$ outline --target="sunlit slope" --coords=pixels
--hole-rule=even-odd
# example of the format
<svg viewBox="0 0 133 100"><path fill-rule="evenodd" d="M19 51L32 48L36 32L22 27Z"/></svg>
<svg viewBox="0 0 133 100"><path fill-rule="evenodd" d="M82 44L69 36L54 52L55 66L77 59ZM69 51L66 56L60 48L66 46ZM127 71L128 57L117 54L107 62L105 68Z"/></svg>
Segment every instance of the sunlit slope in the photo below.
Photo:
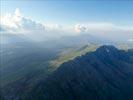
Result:
<svg viewBox="0 0 133 100"><path fill-rule="evenodd" d="M53 66L56 66L57 67L63 63L73 59L78 56L80 56L86 54L87 52L91 52L96 50L99 46L98 44L89 43L89 44L82 46L78 46L75 48L76 47L72 48L69 48L61 52L56 58L57 59L55 59L51 61L50 60L50 64Z"/></svg>
<svg viewBox="0 0 133 100"><path fill-rule="evenodd" d="M133 56L133 50L129 50L127 51L118 49L113 46L102 46L97 49L97 50L93 52L89 52L84 55L83 55L72 60L64 63L49 77L48 77L46 81L42 82L39 83L31 92L26 98L28 100L30 97L30 99L41 100L133 100L133 95L132 97L133 89L133 84L132 86L133 80L133 59L131 59ZM19 97L21 98L21 94Z"/></svg>

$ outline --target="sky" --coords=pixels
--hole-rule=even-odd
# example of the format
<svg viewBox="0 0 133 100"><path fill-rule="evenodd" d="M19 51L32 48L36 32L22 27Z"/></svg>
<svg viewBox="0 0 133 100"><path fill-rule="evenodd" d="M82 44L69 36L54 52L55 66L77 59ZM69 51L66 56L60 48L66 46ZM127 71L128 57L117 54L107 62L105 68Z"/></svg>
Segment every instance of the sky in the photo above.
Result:
<svg viewBox="0 0 133 100"><path fill-rule="evenodd" d="M133 15L133 1L131 0L89 0L36 0L38 1L32 0L28 0L30 1L24 0L2 0L1 9L2 7L2 14L9 13L14 11L14 9L18 8L22 11L25 16L29 16L33 18L35 20L47 22L63 24L74 24L80 22L84 22L88 21L95 22L95 21L100 22L106 21L107 22L113 22L117 24L127 25L131 24L129 25L133 24L133 19L132 21Z"/></svg>
<svg viewBox="0 0 133 100"><path fill-rule="evenodd" d="M130 40L132 40L133 32L133 1L131 0L27 0L1 0L1 30L8 30L9 32L20 33L26 33L32 30L31 34L32 33L36 33L35 29L40 31L37 33L43 33L53 35L53 33L58 33L58 35L66 34L70 34L73 35L70 33L77 34L85 32L83 33L93 33L93 35L96 35L110 37L110 35L113 39L113 35L117 33L122 33L122 36L125 37L123 34L127 34L127 38L131 36ZM121 34L118 34L118 38L121 35ZM109 33L111 34L106 34L104 35L104 33Z"/></svg>

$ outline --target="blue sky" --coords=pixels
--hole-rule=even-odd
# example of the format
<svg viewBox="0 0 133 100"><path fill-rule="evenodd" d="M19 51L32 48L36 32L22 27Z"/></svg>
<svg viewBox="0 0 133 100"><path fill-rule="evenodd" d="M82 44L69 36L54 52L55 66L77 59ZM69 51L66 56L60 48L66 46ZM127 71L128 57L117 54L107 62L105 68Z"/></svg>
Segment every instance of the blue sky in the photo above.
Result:
<svg viewBox="0 0 133 100"><path fill-rule="evenodd" d="M1 3L1 17L0 30L1 30L5 33L11 33L16 34L20 33L30 37L31 38L40 36L42 39L60 37L68 35L74 35L89 34L98 37L100 37L113 40L126 40L133 41L133 0L27 0L2 0Z"/></svg>
<svg viewBox="0 0 133 100"><path fill-rule="evenodd" d="M17 0L2 0L1 7L2 15L4 15L6 13L10 13L14 12L15 9L18 8L21 10L23 15L32 17L35 20L37 20L41 22L43 21L44 22L56 23L65 25L69 25L78 23L91 22L111 22L120 25L133 25L133 1L131 0L115 0L117 1L111 0L76 0L43 0L36 0L38 1L32 0L28 0L30 1L25 0L21 1Z"/></svg>

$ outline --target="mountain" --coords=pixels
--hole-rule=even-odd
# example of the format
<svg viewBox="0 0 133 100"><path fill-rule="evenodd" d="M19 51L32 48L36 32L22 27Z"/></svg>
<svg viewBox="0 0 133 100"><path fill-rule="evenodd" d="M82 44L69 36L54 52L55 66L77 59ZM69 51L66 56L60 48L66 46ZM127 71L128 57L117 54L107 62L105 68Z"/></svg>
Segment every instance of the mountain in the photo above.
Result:
<svg viewBox="0 0 133 100"><path fill-rule="evenodd" d="M30 42L30 39L25 36L21 34L12 34L8 33L4 34L5 33L1 34L3 33L0 34L1 37L0 44L11 44L23 42Z"/></svg>
<svg viewBox="0 0 133 100"><path fill-rule="evenodd" d="M50 61L50 64L56 67L58 67L63 63L73 59L78 56L84 55L85 53L95 51L99 46L99 44L91 43L86 44L88 45L75 46L63 49L62 52L60 52L56 58Z"/></svg>
<svg viewBox="0 0 133 100"><path fill-rule="evenodd" d="M50 74L60 66L56 66L56 63L62 64L62 63L66 62L71 59L74 59L74 57L79 56L91 51L92 50L96 50L94 49L98 46L94 44L90 44L83 46L82 45L78 46L72 46L66 47L56 46L56 48L51 48L47 47L44 43L40 43L22 42L15 42L17 43L7 44L3 44L1 49L0 47L0 55L2 59L1 60L0 65L1 77L0 82L1 80L0 88L5 99L5 100L9 100L14 98L18 96L17 95L23 91L24 91L24 95L28 93L25 91L29 91L36 86L36 84L43 80ZM51 63L52 61L52 65Z"/></svg>
<svg viewBox="0 0 133 100"><path fill-rule="evenodd" d="M67 61L77 56L81 55L94 49L98 47L97 46L96 44L92 44L86 45L82 47L82 45L80 46L76 46L62 47L57 45L56 47L52 47L52 48L48 45L52 45L43 42L39 42L23 41L19 42L15 41L15 42L5 44L1 44L0 52L1 62L0 61L1 69L0 67L1 73L1 82L2 86L6 87L7 84L14 84L13 81L17 82L21 79L24 79L28 77L29 75L32 76L33 80L36 80L37 76L44 76L45 78L45 73L49 73L49 70L53 70L60 66L56 66L54 65L59 65L66 61ZM80 49L82 50L79 50ZM37 72L37 75L36 74Z"/></svg>
<svg viewBox="0 0 133 100"><path fill-rule="evenodd" d="M28 94L24 96L24 100L31 100L29 99L36 100L133 100L133 71L133 50L123 51L125 50L119 50L113 46L100 46L96 51L87 53L84 55L77 57L74 59L64 63L51 75L45 80L36 85ZM22 93L20 96L19 94L19 98L23 97Z"/></svg>
<svg viewBox="0 0 133 100"><path fill-rule="evenodd" d="M56 50L44 47L43 45L38 45L34 43L28 42L26 42L22 41L24 42L19 42L8 44L2 44L0 50L0 89L0 100L8 100L15 99L11 97L13 97L17 95L15 94L21 92L21 89L26 90L25 93L34 87L36 83L38 83L40 80L45 78L50 72L52 68L53 67L49 66L49 61L55 57L57 53L58 50L56 48ZM1 95L3 98L5 99L1 99ZM28 89L25 89L26 88Z"/></svg>
<svg viewBox="0 0 133 100"><path fill-rule="evenodd" d="M124 89L127 87L127 90L126 91L129 91L130 90L131 92L128 93L127 92L129 99L133 97L130 96L130 93L132 93L132 86L131 87L129 83L133 83L132 81L132 77L133 77L132 66L133 65L133 50L131 49L129 50L127 49L124 51L124 50L119 50L112 46L102 46L100 48L98 48L100 45L95 43L88 42L84 43L82 45L71 44L67 46L65 45L62 46L60 44L59 45L58 44L54 47L50 43L47 44L47 42L46 43L41 42L40 43L38 42L36 43L35 42L33 43L29 41L28 42L14 42L12 44L2 44L2 48L0 48L0 55L2 59L1 59L0 65L1 65L0 71L1 71L1 80L0 88L2 91L0 91L0 95L2 98L5 98L3 100L10 100L13 99L13 100L28 100L31 99L34 100L40 99L39 100L46 99L46 100L56 100L54 98L58 99L65 100L64 97L68 100L74 99L75 100L73 97L73 95L77 95L78 93L81 93L82 95L80 95L83 100L82 96L87 95L90 93L90 92L99 90L98 93L97 92L98 96L95 97L99 97L99 94L101 99L104 100L101 96L102 93L107 93L106 95L110 95L108 94L109 90L105 89L104 88L109 88L112 87L113 89L116 89L116 87L121 88L125 87ZM120 82L110 83L107 80L113 80L113 82L116 80L118 80L119 78ZM103 87L103 89L100 88L98 87L102 87L102 84L108 84L109 86L108 87ZM123 81L121 78L126 77L129 82L128 82L124 80L126 82L126 84ZM119 83L121 82L122 83L126 85L127 85L127 86L119 86ZM90 88L90 90L84 90L85 87L89 88L89 87L93 87L93 88ZM118 86L115 87L112 84L117 84ZM62 88L65 94L62 94ZM130 86L130 89L129 90L127 86ZM90 96L92 95L92 97L95 95L92 95L93 93L91 93ZM107 99L107 96L104 97L105 99ZM116 66L116 68L113 68L113 66ZM119 75L118 75L115 72L118 72ZM98 77L99 78L98 81L96 81ZM116 75L117 79L114 78ZM121 68L120 66L125 66ZM109 71L109 76L108 76L108 71ZM91 83L87 81L92 81ZM56 91L56 93L54 94L54 91ZM87 45L83 45L87 43ZM94 76L94 80L92 80ZM59 83L59 87L58 84L55 83ZM119 92L119 90L115 90ZM76 92L75 92L75 89L76 89ZM70 94L68 92L70 91ZM57 95L57 96L54 96L54 95ZM79 98L79 97L76 97L76 98ZM79 85L76 84L78 83ZM105 76L107 76L107 78ZM95 100L95 98L93 98ZM128 98L126 100L128 100Z"/></svg>
<svg viewBox="0 0 133 100"><path fill-rule="evenodd" d="M90 46L85 48L82 48L86 43L82 43L82 45L75 45L79 43L76 42L78 40L79 42L79 39L75 40L75 41L68 44L64 43L61 43L62 40L59 40L60 42L57 41L57 43L48 41L33 41L27 38L26 39L24 35L10 34L1 34L2 38L0 45L1 46L0 51L0 55L1 59L0 64L0 97L1 99L1 95L4 99L5 100L9 100L17 97L22 91L24 91L24 95L37 85L36 84L43 80L56 69L60 66L55 66L55 63L59 63L58 62L61 64L65 61L71 60L70 59L82 54L85 52L89 52L89 50L96 44L90 44ZM68 52L64 54L65 51L70 51ZM79 51L80 47L81 48L83 49ZM66 41L69 41L69 39L66 39ZM54 65L53 63L50 62L54 62ZM60 61L57 60L59 59Z"/></svg>

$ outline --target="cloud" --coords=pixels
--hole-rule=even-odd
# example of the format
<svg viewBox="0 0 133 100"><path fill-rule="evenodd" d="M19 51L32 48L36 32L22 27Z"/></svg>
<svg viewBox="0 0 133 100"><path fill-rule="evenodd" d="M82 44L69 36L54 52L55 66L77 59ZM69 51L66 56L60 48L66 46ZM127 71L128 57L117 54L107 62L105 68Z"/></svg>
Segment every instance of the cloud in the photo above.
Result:
<svg viewBox="0 0 133 100"><path fill-rule="evenodd" d="M87 27L83 25L77 24L75 26L75 31L79 33L82 32L86 32Z"/></svg>
<svg viewBox="0 0 133 100"><path fill-rule="evenodd" d="M80 24L76 24L75 27L75 31L78 32L98 32L102 33L109 32L122 31L129 32L133 32L133 26L131 27L124 27L120 26L110 23L106 23L100 22L102 23L94 23Z"/></svg>
<svg viewBox="0 0 133 100"><path fill-rule="evenodd" d="M53 25L40 23L36 21L35 21L30 18L24 17L19 9L17 8L14 13L15 14L6 14L5 16L1 16L0 29L0 34L15 34L22 35L30 39L30 40L39 41L44 40L48 40L52 38L56 38L62 36L59 34L62 34L61 27L60 25L56 24L51 24Z"/></svg>
<svg viewBox="0 0 133 100"><path fill-rule="evenodd" d="M40 31L44 31L45 30L45 26L40 23L38 23L34 21L31 19L23 17L19 9L17 8L12 16L12 14L9 14L5 15L7 16L1 17L1 28L7 31L7 32L14 33L20 33L31 32L36 31L36 32Z"/></svg>
<svg viewBox="0 0 133 100"><path fill-rule="evenodd" d="M22 15L22 14L19 8L17 8L13 14L6 14L5 16L1 16L1 20L0 27L1 34L19 34L17 35L21 34L32 40L48 40L54 38L58 38L64 35L65 32L64 31L61 25L57 24L43 23L42 21L42 23L35 21L30 18L28 18Z"/></svg>
<svg viewBox="0 0 133 100"><path fill-rule="evenodd" d="M130 42L133 42L133 39L129 39L126 41Z"/></svg>
<svg viewBox="0 0 133 100"><path fill-rule="evenodd" d="M15 13L15 14L17 17L21 17L21 13L19 8L16 8Z"/></svg>
<svg viewBox="0 0 133 100"><path fill-rule="evenodd" d="M102 23L87 23L83 24L85 23L80 24L76 24L74 28L75 32L82 34L89 34L94 36L108 39L113 40L126 40L130 37L132 37L133 39L133 26L122 26L116 25L112 23L106 23L100 22Z"/></svg>
<svg viewBox="0 0 133 100"><path fill-rule="evenodd" d="M61 30L62 28L62 26L58 24L48 23L44 23L45 26L47 30Z"/></svg>
<svg viewBox="0 0 133 100"><path fill-rule="evenodd" d="M80 35L84 34L88 34L92 35L96 37L108 39L113 40L126 40L126 42L129 38L133 38L133 26L122 26L116 25L112 23L106 22L98 22L79 23L75 25L65 26L63 27L62 25L50 23L46 23L40 22L42 23L33 20L30 18L24 17L19 8L17 8L14 13L15 14L6 14L6 15L1 17L0 28L1 33L5 33L20 34L24 34L29 37L32 38L36 38L41 39L39 38L46 39L53 38L65 36Z"/></svg>

